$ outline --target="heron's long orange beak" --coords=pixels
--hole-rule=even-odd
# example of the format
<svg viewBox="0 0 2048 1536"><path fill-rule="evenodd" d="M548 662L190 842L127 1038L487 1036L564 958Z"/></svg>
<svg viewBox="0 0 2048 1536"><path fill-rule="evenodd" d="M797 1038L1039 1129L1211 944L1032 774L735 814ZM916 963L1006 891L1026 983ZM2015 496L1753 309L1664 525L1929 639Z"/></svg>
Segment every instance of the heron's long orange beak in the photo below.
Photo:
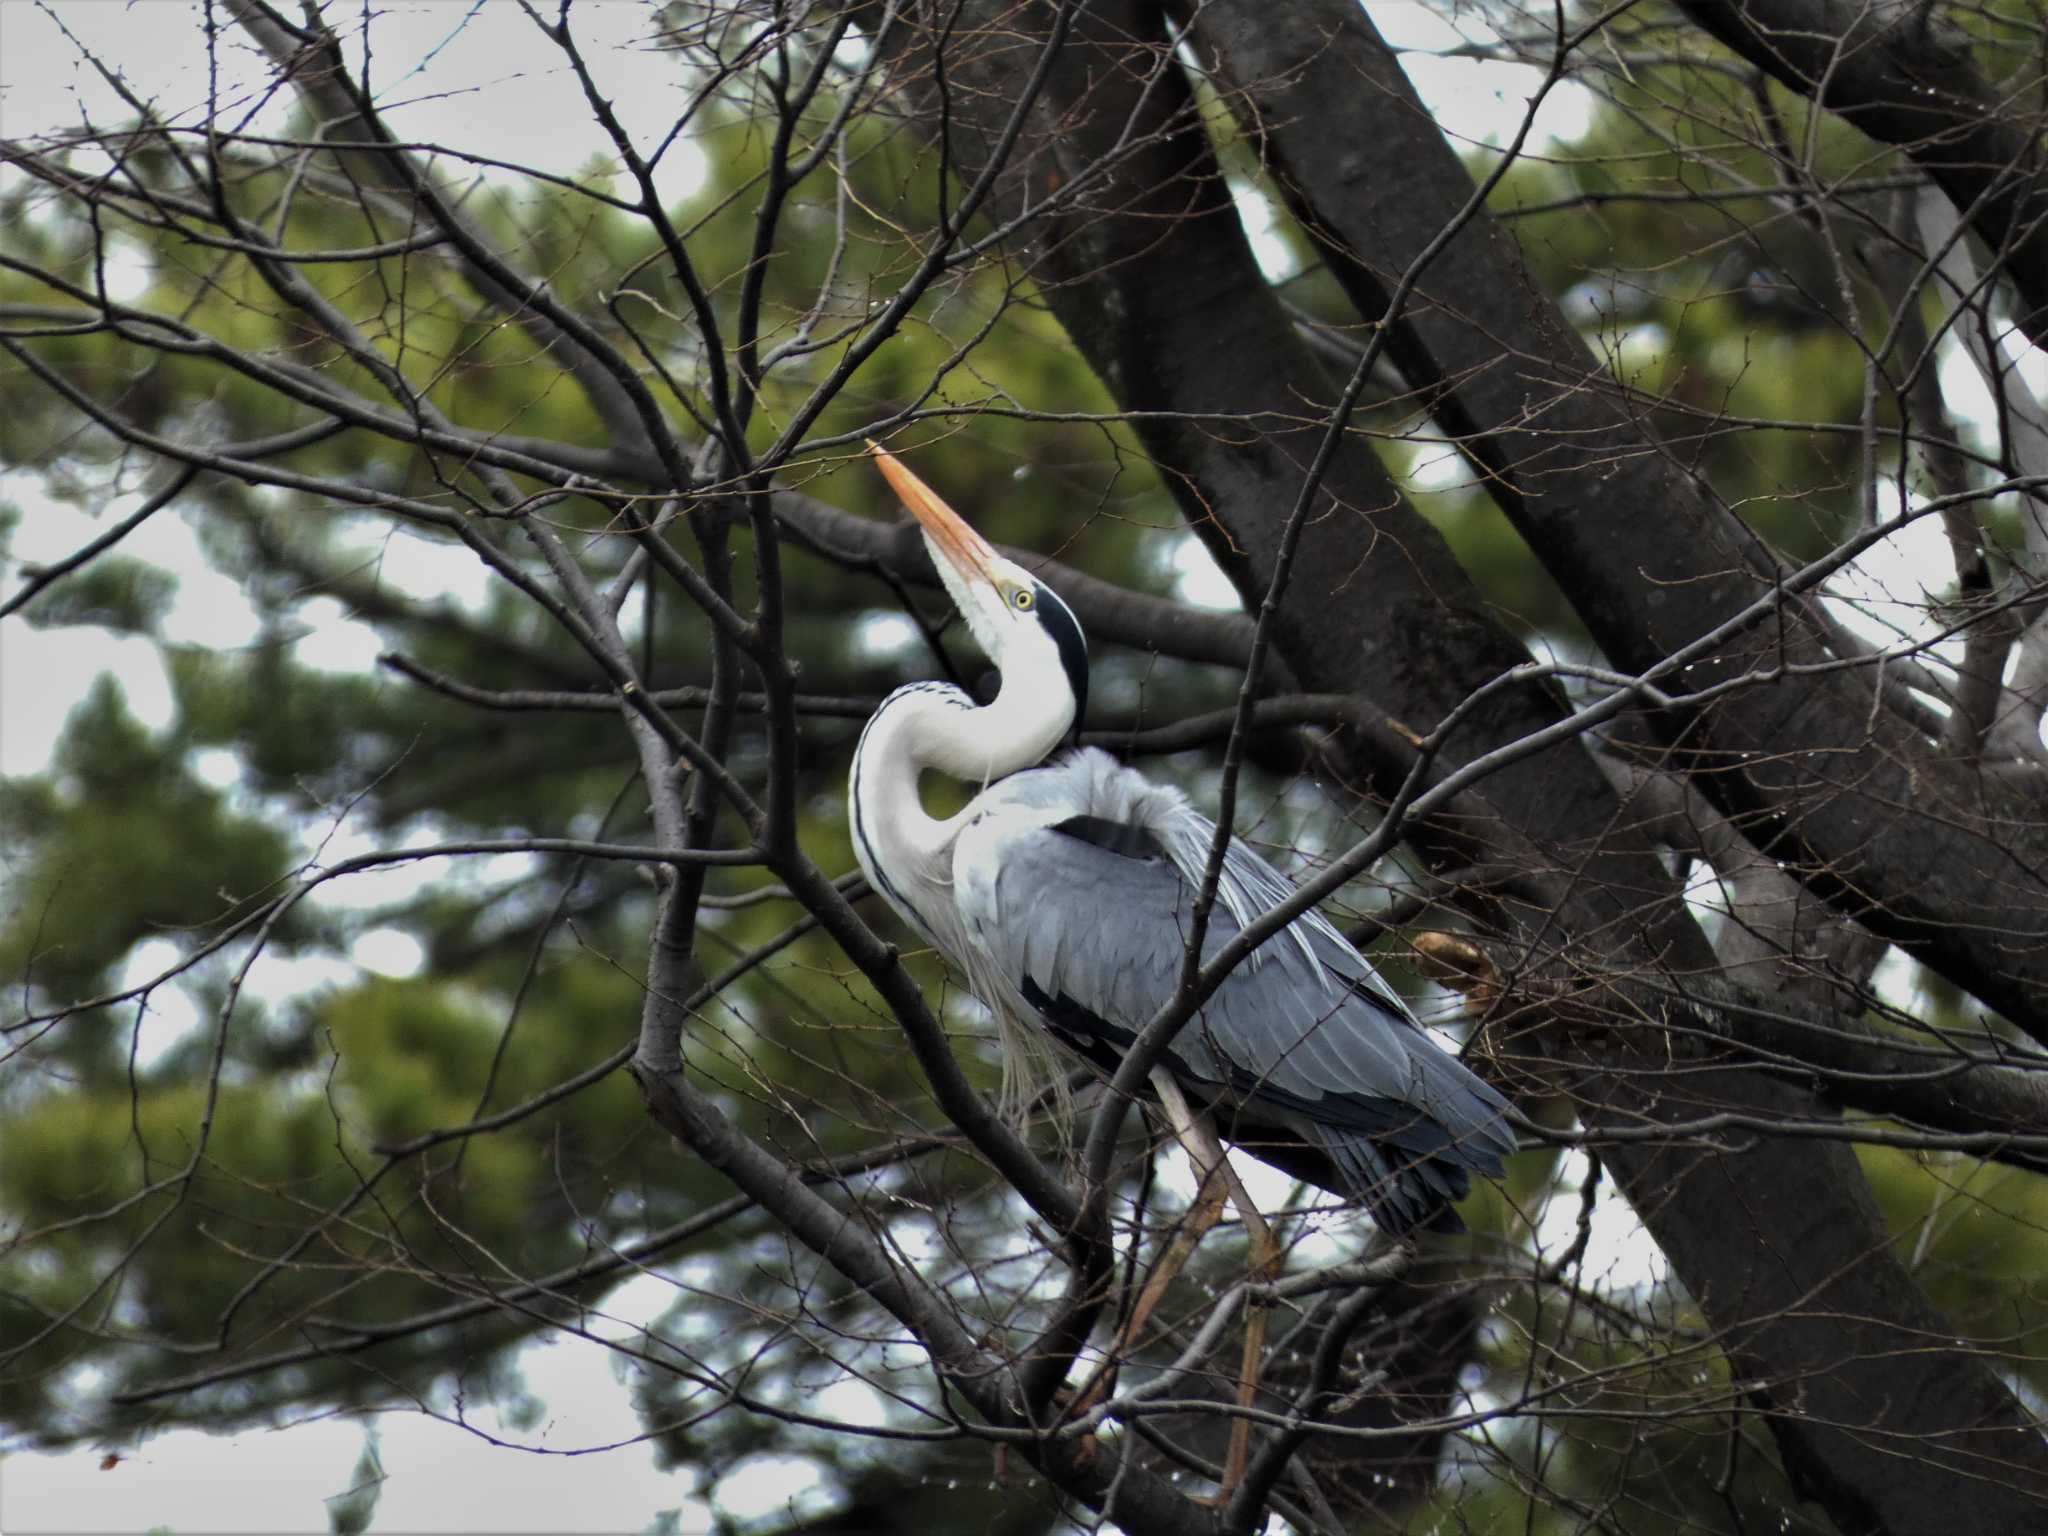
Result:
<svg viewBox="0 0 2048 1536"><path fill-rule="evenodd" d="M868 440L867 447L893 491L922 527L936 551L943 555L966 582L991 583L995 564L1000 558L996 551L916 475L873 440Z"/></svg>

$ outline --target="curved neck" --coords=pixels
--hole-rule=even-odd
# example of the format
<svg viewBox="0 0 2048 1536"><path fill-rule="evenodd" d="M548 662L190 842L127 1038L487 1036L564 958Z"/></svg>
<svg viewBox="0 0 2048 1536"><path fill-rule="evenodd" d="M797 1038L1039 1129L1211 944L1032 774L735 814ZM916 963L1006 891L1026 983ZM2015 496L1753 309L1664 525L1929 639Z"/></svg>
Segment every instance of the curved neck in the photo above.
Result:
<svg viewBox="0 0 2048 1536"><path fill-rule="evenodd" d="M925 703L920 721L910 732L912 751L920 768L931 768L980 787L1043 761L1067 734L1075 718L1071 692L1064 682L1003 675L995 700L985 706L973 707L956 687L916 695ZM950 703L937 702L949 694Z"/></svg>
<svg viewBox="0 0 2048 1536"><path fill-rule="evenodd" d="M892 881L927 872L926 866L940 853L950 829L923 808L918 779L925 765L924 741L934 729L944 730L944 717L972 711L959 689L926 686L893 694L868 722L861 735L851 769L851 802L855 849L873 882L894 905L903 906L903 898L877 877L876 864Z"/></svg>
<svg viewBox="0 0 2048 1536"><path fill-rule="evenodd" d="M966 812L941 821L924 810L917 783L927 767L980 787L1041 761L1069 730L1074 712L1069 689L1032 689L1006 678L993 703L975 708L962 690L947 684L915 684L887 698L863 732L853 760L851 789L856 852L887 900L902 909L913 897L904 882L949 880L949 846Z"/></svg>

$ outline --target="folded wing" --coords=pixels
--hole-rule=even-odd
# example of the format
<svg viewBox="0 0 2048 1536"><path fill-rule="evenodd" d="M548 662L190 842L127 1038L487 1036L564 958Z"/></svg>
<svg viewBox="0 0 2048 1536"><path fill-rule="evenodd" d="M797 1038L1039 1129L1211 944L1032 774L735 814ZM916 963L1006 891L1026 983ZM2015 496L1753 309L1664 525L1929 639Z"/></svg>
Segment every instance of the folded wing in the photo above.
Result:
<svg viewBox="0 0 2048 1536"><path fill-rule="evenodd" d="M1504 1099L1430 1039L1363 957L1313 913L1263 946L1235 970L1167 1048L1167 1063L1194 1102L1211 1106L1237 1144L1301 1177L1359 1198L1391 1230L1457 1225L1449 1205L1468 1191L1470 1170L1496 1176L1514 1144ZM1078 753L1047 768L1015 776L983 796L955 851L955 897L969 942L1061 1042L1108 1072L1176 988L1212 825L1173 794L1097 753ZM1292 887L1250 849L1233 840L1202 948L1205 961Z"/></svg>

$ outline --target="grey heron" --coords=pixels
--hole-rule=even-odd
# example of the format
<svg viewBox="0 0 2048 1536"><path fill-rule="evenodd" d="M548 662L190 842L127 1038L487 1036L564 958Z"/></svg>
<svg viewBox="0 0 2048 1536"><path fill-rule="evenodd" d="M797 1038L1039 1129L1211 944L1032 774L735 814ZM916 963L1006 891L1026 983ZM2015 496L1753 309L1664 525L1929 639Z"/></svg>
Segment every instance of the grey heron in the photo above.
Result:
<svg viewBox="0 0 2048 1536"><path fill-rule="evenodd" d="M1078 727L1088 692L1088 650L1078 620L1057 594L994 549L907 468L870 442L880 470L919 525L946 590L1001 679L992 702L980 705L952 683L915 682L890 694L864 727L850 767L852 845L868 881L907 925L959 967L1002 1031L1006 1103L1014 1109L1051 1064L1050 1040L1108 1076L1179 984L1187 935L1216 829L1178 793L1089 748L1047 759ZM1271 1272L1279 1252L1263 1217L1230 1165L1216 1132L1288 1174L1361 1201L1382 1229L1401 1238L1420 1228L1461 1230L1453 1205L1468 1192L1473 1171L1495 1177L1515 1143L1505 1099L1434 1043L1364 957L1312 909L1238 965L1168 1045L1149 1085L1203 1183L1197 1203L1130 1310L1111 1362L1131 1343L1227 1197L1244 1219L1254 1276ZM1294 887L1235 836L1227 843L1203 947L1204 961ZM982 788L956 816L934 818L921 803L920 776L928 769ZM1265 1331L1263 1308L1249 1310L1237 1401L1252 1404ZM1222 1481L1227 1494L1247 1466L1250 1419L1234 1421Z"/></svg>
<svg viewBox="0 0 2048 1536"><path fill-rule="evenodd" d="M1112 1072L1142 1027L1173 995L1215 828L1180 795L1090 747L1047 758L1076 728L1088 695L1087 645L1077 618L1057 594L989 544L901 463L871 443L879 467L921 529L946 590L1001 679L993 701L981 706L951 683L917 682L895 690L868 721L852 758L850 806L854 852L871 885L907 924L958 967L999 1024L1012 1103L1053 1041L1101 1072ZM1399 1237L1420 1228L1462 1230L1452 1204L1467 1194L1472 1172L1496 1177L1515 1144L1505 1099L1431 1039L1396 993L1326 919L1312 910L1240 965L1168 1047L1151 1083L1184 1141L1182 1103L1213 1115L1232 1142L1289 1174L1361 1202L1383 1230ZM1294 888L1262 856L1231 838L1204 944L1205 958ZM957 815L937 819L923 808L918 779L928 769L983 788Z"/></svg>

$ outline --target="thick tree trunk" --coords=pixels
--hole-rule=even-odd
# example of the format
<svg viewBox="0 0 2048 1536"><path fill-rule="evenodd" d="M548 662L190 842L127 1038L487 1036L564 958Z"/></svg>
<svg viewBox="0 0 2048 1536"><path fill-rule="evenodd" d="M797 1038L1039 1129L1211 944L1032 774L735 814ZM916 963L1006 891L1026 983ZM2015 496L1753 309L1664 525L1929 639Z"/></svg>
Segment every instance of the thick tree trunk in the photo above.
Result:
<svg viewBox="0 0 2048 1536"><path fill-rule="evenodd" d="M1114 4L1089 7L1017 148L994 216L1057 206L1017 235L1058 316L1126 408L1189 516L1253 605L1263 597L1331 392L1258 273L1168 47L1145 10ZM1839 1143L1762 1140L1737 1152L1621 1144L1608 1157L1630 1198L1723 1339L1743 1385L1765 1406L1792 1474L1846 1530L2029 1529L2048 1511L2048 1453L2026 1414L1983 1363L1958 1348L1890 1253L1854 1157ZM1334 692L1359 686L1421 729L1524 655L1488 618L1440 537L1402 500L1369 450L1354 440L1335 454L1275 620L1275 640L1305 686ZM1485 797L1539 849L1560 900L1550 912L1510 908L1501 914L1537 965L1556 960L1585 972L1705 971L1714 959L1655 856L1585 754L1569 746L1505 768L1484 784ZM1555 1040L1554 1053L1574 1066L1585 1123L1634 1129L1722 1110L1771 1120L1820 1114L1809 1094L1755 1074L1715 1068L1644 1017L1616 1010L1597 1030ZM926 124L970 179L988 161L1018 83L1030 75L1046 12L1008 7L989 19L970 9L952 26L946 92L925 91ZM1560 700L1529 687L1497 698L1451 746L1466 759L1558 718ZM1397 142L1357 137L1354 179L1403 152ZM929 39L919 38L898 62L930 81ZM1478 279L1516 294L1515 269L1488 267ZM1289 9L1259 7L1261 24L1277 27Z"/></svg>
<svg viewBox="0 0 2048 1536"><path fill-rule="evenodd" d="M1617 666L1643 671L1771 594L1778 569L1753 536L1653 443L1627 398L1524 269L1511 238L1481 216L1432 261L1393 347L1403 368L1482 466L1496 499ZM1943 754L1889 711L1872 709L1870 673L1842 669L1742 687L1700 713L1666 723L1675 758L1752 838L1838 907L2046 1040L2048 1035L2048 805ZM1278 9L1246 0L1214 0L1189 10L1192 42L1229 90L1242 121L1262 135L1268 161L1365 319L1379 318L1388 288L1466 201L1472 183L1363 11L1343 0L1306 0ZM1769 620L1671 683L1698 688L1758 667L1829 661L1826 643L1801 602L1784 602Z"/></svg>

